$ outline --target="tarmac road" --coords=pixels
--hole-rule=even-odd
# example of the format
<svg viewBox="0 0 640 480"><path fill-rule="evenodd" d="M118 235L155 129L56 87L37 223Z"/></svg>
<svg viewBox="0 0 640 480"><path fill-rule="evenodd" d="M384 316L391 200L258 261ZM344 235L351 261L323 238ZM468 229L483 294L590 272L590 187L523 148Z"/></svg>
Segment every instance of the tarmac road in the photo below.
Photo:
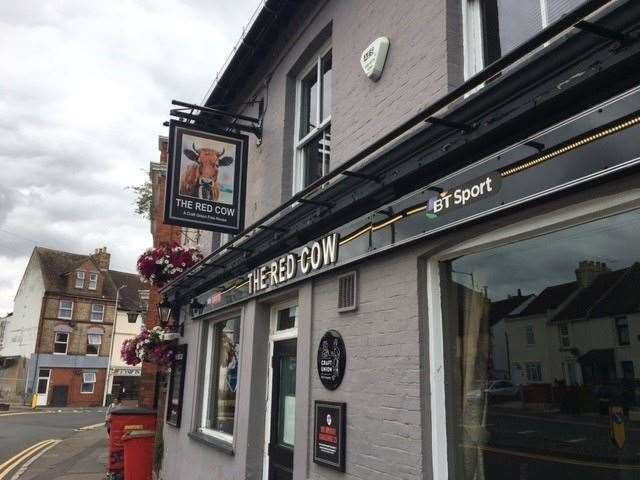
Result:
<svg viewBox="0 0 640 480"><path fill-rule="evenodd" d="M70 408L58 409L48 408L37 411L20 411L0 412L0 465L25 449L44 440L55 439L63 440L73 435L77 429L105 421L105 408L80 408L76 409ZM106 428L104 434L106 438Z"/></svg>

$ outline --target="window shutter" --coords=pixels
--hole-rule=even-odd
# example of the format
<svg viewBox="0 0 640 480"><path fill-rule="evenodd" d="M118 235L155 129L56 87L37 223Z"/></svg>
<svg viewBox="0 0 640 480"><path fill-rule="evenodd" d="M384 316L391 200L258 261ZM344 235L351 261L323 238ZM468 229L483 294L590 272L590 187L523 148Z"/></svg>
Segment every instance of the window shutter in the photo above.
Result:
<svg viewBox="0 0 640 480"><path fill-rule="evenodd" d="M355 271L353 271L338 277L338 312L343 312L352 311L357 309L357 276Z"/></svg>

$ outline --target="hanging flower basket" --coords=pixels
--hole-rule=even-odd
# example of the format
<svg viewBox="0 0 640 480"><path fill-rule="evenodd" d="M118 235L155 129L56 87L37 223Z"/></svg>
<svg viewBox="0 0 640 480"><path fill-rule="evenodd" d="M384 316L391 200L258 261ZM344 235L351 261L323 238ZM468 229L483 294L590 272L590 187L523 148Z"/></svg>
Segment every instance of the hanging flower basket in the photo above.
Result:
<svg viewBox="0 0 640 480"><path fill-rule="evenodd" d="M143 280L153 286L160 288L200 261L203 257L198 248L188 248L174 243L173 245L165 244L146 250L138 259L137 264L137 268Z"/></svg>
<svg viewBox="0 0 640 480"><path fill-rule="evenodd" d="M166 367L170 365L173 358L174 350L173 352L174 342L166 341L165 336L167 334L163 328L158 326L150 330L143 325L141 331L137 336L124 341L121 348L121 359L128 365L134 366L139 364L143 361Z"/></svg>

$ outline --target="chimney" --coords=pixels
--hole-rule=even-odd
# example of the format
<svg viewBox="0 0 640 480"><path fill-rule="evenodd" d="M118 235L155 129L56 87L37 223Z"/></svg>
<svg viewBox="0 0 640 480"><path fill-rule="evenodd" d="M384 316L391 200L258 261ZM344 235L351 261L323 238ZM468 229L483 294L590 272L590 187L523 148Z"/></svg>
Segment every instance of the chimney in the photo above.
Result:
<svg viewBox="0 0 640 480"><path fill-rule="evenodd" d="M590 261L585 260L579 262L579 266L575 271L577 281L581 288L585 288L591 285L597 276L604 272L610 271L609 270L604 262Z"/></svg>
<svg viewBox="0 0 640 480"><path fill-rule="evenodd" d="M106 246L101 248L95 249L94 257L98 266L101 271L105 271L109 270L110 264L110 253L108 253Z"/></svg>

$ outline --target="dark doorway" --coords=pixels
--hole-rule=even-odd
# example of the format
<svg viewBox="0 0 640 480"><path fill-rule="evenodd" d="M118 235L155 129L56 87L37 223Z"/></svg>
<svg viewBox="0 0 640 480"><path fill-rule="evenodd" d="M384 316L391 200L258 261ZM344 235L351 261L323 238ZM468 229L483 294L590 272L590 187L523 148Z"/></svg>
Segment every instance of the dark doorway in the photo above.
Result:
<svg viewBox="0 0 640 480"><path fill-rule="evenodd" d="M63 407L67 406L68 400L68 386L54 386L52 390L52 395L51 406Z"/></svg>
<svg viewBox="0 0 640 480"><path fill-rule="evenodd" d="M271 411L271 420L269 450L269 480L289 480L293 478L293 464L295 416L296 382L296 362L297 344L295 339L275 342L272 361L273 373Z"/></svg>

